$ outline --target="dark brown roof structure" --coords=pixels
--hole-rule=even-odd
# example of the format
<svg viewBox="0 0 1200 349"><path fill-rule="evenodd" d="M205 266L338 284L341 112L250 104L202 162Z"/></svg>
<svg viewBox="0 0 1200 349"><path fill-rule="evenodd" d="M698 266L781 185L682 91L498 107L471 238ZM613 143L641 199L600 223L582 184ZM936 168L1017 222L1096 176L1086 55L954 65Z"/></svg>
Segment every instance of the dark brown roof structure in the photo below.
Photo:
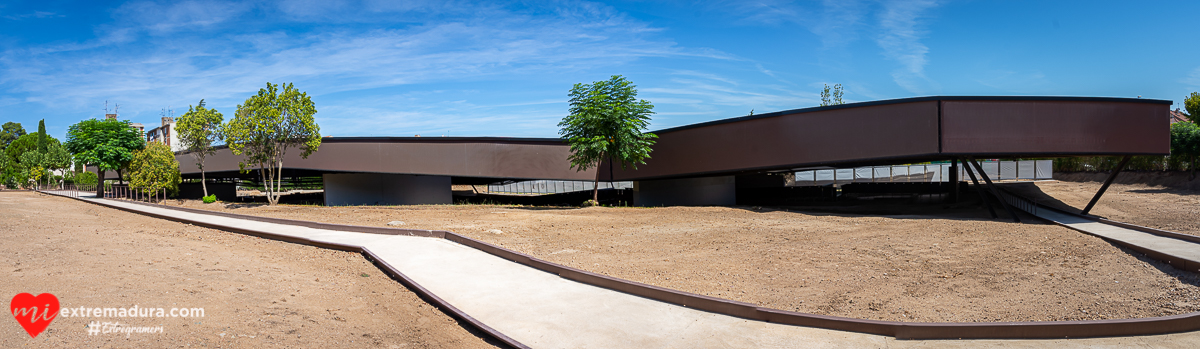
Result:
<svg viewBox="0 0 1200 349"><path fill-rule="evenodd" d="M1124 98L1061 97L977 97L955 96L899 99L790 110L714 121L656 131L659 138L645 166L610 169L607 163L598 169L601 180L629 181L716 176L791 170L820 166L849 166L910 163L966 157L1008 158L1113 155L1168 155L1171 101ZM593 180L598 170L573 171L567 160L570 147L558 138L456 137L325 137L319 151L304 160L292 153L283 163L293 175L317 175L323 173L376 173L451 176L458 183L481 183L526 179ZM239 158L223 148L205 162L208 178L256 176L239 173ZM189 155L178 154L184 178L199 177L199 172Z"/></svg>

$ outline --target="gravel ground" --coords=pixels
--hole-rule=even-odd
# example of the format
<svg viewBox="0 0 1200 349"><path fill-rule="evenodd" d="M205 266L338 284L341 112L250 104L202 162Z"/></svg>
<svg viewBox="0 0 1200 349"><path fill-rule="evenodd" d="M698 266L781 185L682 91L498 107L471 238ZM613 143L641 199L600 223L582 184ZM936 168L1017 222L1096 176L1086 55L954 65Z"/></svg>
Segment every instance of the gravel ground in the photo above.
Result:
<svg viewBox="0 0 1200 349"><path fill-rule="evenodd" d="M202 204L197 201L179 201L177 205L243 214L344 224L449 230L558 263L629 280L705 295L753 303L772 308L838 316L895 321L950 322L1082 320L1150 317L1200 311L1198 280L1196 274L1183 273L1090 236L1049 224L1020 224L982 218L986 213L974 208L944 210L938 205L905 208L902 215L868 215L839 212L791 211L745 207L565 208L465 205L377 207L335 207Z"/></svg>
<svg viewBox="0 0 1200 349"><path fill-rule="evenodd" d="M10 297L20 293L53 293L59 300L62 308L105 307L205 308L203 318L105 318L57 317L43 333L32 339L11 317L0 329L0 347L297 347L483 348L493 346L385 275L361 255L253 237L152 218L62 198L29 192L0 191L0 267L8 269L0 280L0 295ZM163 326L161 334L88 335L87 326L92 321L115 321L132 326Z"/></svg>

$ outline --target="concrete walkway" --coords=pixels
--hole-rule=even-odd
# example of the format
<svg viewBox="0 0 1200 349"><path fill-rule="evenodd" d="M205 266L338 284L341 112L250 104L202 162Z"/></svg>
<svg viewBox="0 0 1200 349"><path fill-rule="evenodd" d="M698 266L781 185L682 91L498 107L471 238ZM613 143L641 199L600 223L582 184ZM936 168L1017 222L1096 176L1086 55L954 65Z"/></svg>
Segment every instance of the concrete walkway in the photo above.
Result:
<svg viewBox="0 0 1200 349"><path fill-rule="evenodd" d="M137 212L150 213L230 228L310 240L316 242L363 247L423 287L479 321L532 348L919 348L978 348L982 347L1071 348L1113 347L1118 348L1200 348L1200 332L1150 336L1060 340L965 340L907 341L890 337L761 322L694 310L572 281L491 255L444 239L370 234L318 229L194 213L92 197L86 201L104 200L108 204Z"/></svg>
<svg viewBox="0 0 1200 349"><path fill-rule="evenodd" d="M1034 213L1038 217L1055 222L1065 226L1107 239L1113 240L1170 255L1200 264L1200 244L1188 241L1161 236L1090 220L1076 216L1045 209L1041 209Z"/></svg>

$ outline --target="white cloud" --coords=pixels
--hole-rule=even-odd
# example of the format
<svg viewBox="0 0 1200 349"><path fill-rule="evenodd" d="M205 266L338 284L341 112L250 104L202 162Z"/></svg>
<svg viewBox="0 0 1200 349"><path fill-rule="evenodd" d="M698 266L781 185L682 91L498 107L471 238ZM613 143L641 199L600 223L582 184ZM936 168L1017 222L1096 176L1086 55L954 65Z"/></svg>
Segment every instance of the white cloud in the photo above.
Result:
<svg viewBox="0 0 1200 349"><path fill-rule="evenodd" d="M1190 73L1184 80L1184 83L1189 85L1193 87L1200 87L1200 67L1198 67Z"/></svg>
<svg viewBox="0 0 1200 349"><path fill-rule="evenodd" d="M249 3L229 1L217 1L194 0L162 4L154 2L144 1L126 3L113 11L113 17L117 26L133 25L158 34L166 33L182 29L194 29L200 27L209 27L226 22L251 10L253 6Z"/></svg>
<svg viewBox="0 0 1200 349"><path fill-rule="evenodd" d="M21 14L12 14L1 16L0 17L11 20L37 19L41 19L59 17L65 17L62 15L54 12L42 11L33 11L33 12Z"/></svg>
<svg viewBox="0 0 1200 349"><path fill-rule="evenodd" d="M103 27L96 40L0 52L0 88L9 94L25 96L25 100L50 106L92 112L107 99L123 105L122 111L133 119L141 115L156 116L160 108L173 104L178 109L205 97L211 105L230 109L266 82L290 82L316 96L341 92L393 87L406 84L460 82L487 79L519 79L523 77L594 70L620 65L646 57L697 57L726 59L730 57L718 51L686 49L654 36L656 29L594 4L553 11L555 16L521 11L496 12L492 7L448 20L440 15L431 24L409 23L360 29L348 25L310 31L259 31L230 24L254 15L252 6L225 2L189 2L167 5L140 2L121 7L117 12L129 15L129 21ZM321 113L357 111L326 104Z"/></svg>
<svg viewBox="0 0 1200 349"><path fill-rule="evenodd" d="M893 80L902 87L913 93L929 93L937 89L937 84L926 77L924 69L928 62L927 55L929 51L928 47L921 43L921 39L926 33L920 29L920 20L925 11L937 5L936 1L928 0L918 1L890 1L885 3L879 18L882 32L876 41L882 49L885 57L898 62L901 66L892 73Z"/></svg>

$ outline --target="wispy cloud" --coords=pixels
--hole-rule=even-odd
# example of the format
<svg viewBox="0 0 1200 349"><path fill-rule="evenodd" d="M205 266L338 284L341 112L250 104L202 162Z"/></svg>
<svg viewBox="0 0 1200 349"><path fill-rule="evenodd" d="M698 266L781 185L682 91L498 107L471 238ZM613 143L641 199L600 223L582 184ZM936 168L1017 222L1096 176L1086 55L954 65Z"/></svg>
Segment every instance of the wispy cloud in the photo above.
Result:
<svg viewBox="0 0 1200 349"><path fill-rule="evenodd" d="M735 79L714 74L697 74L693 72L682 71L677 73L666 83L656 87L640 89L643 97L655 102L656 110L661 110L654 120L654 128L665 128L684 125L696 122L730 117L744 114L729 114L728 109L738 110L748 114L752 109L757 113L762 113L818 105L819 95L807 89L796 91L793 86L746 84Z"/></svg>
<svg viewBox="0 0 1200 349"><path fill-rule="evenodd" d="M928 93L937 89L938 85L927 77L924 69L928 62L927 55L930 49L920 41L926 32L921 29L920 19L927 10L937 5L936 1L928 0L916 1L890 1L885 3L883 10L879 16L881 32L877 40L886 58L899 62L901 66L893 72L893 80L902 87L913 93Z"/></svg>
<svg viewBox="0 0 1200 349"><path fill-rule="evenodd" d="M54 12L42 11L32 11L34 12L19 14L10 14L2 16L4 18L10 20L40 19L49 18L59 17L63 17L63 15Z"/></svg>
<svg viewBox="0 0 1200 349"><path fill-rule="evenodd" d="M698 57L712 59L730 59L726 54L714 50L685 48L654 35L658 29L628 18L604 6L589 3L534 11L480 7L477 12L461 8L449 13L438 13L436 21L410 22L409 16L397 23L363 29L353 26L339 26L329 29L299 31L238 29L247 20L264 20L257 11L288 11L287 4L273 8L234 2L186 2L167 5L139 2L117 8L113 16L127 16L130 20L101 28L101 33L91 41L0 51L0 88L29 102L92 111L105 100L118 100L127 116L154 115L166 105L184 106L205 97L211 105L230 108L267 82L293 82L316 96L416 84L515 79L602 69L621 65L646 57ZM395 9L382 2L365 2L327 9L326 13L353 11L435 11L438 4ZM411 116L419 112L401 109L388 112L327 103L320 111L328 117L339 117L337 113L372 112L376 115Z"/></svg>
<svg viewBox="0 0 1200 349"><path fill-rule="evenodd" d="M1196 67L1184 80L1184 83L1193 87L1200 87L1200 67Z"/></svg>

